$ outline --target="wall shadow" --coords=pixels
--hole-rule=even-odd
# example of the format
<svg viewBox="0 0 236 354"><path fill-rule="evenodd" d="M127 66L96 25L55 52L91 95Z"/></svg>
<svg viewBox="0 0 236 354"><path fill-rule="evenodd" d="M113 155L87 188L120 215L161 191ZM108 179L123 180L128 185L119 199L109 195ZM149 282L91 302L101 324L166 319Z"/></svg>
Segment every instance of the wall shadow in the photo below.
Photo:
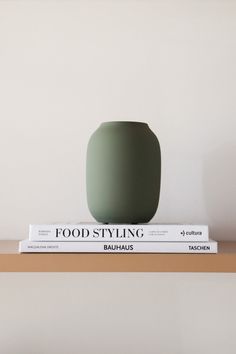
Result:
<svg viewBox="0 0 236 354"><path fill-rule="evenodd" d="M233 144L225 144L211 151L211 153L207 154L205 159L203 169L203 191L205 199L206 211L208 223L210 230L210 237L216 240L236 240L236 144L232 143Z"/></svg>

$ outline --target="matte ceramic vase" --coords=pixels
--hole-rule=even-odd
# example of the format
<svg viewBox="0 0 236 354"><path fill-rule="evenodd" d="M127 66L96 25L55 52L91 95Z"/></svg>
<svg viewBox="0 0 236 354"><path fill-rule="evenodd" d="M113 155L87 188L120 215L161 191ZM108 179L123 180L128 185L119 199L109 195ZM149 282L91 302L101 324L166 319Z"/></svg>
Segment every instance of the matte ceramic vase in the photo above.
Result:
<svg viewBox="0 0 236 354"><path fill-rule="evenodd" d="M87 200L89 209L94 218L99 222L104 223L147 223L154 215L157 209L159 200L161 172L161 157L160 146L157 138L146 123L140 122L116 121L102 123L89 140L87 151L86 173L87 195Z"/></svg>

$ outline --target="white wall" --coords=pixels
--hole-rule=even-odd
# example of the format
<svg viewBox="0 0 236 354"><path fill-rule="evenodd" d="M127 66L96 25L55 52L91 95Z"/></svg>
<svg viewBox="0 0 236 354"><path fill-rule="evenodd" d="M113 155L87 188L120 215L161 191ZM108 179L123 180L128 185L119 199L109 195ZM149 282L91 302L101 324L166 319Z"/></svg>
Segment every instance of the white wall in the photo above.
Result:
<svg viewBox="0 0 236 354"><path fill-rule="evenodd" d="M236 2L224 0L158 1L143 0L109 1L0 1L0 162L1 166L0 185L0 239L21 239L27 237L28 223L72 222L92 220L86 204L85 181L85 157L88 138L103 120L134 120L147 121L161 142L163 163L161 197L159 207L153 221L162 222L207 223L211 228L211 236L217 239L234 239L236 226L235 210L236 204L236 144L235 140L236 116Z"/></svg>

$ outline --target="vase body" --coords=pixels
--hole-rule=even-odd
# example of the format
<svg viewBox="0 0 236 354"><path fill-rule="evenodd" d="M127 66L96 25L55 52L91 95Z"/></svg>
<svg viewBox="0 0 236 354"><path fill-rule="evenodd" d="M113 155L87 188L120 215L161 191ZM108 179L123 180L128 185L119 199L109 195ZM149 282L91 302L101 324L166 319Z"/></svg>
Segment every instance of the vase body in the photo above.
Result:
<svg viewBox="0 0 236 354"><path fill-rule="evenodd" d="M86 174L87 201L90 212L97 221L103 223L147 223L154 215L158 206L160 190L161 170L161 159L160 146L157 138L146 123L138 122L116 121L118 122L108 122L102 123L98 129L94 132L89 141L87 149Z"/></svg>

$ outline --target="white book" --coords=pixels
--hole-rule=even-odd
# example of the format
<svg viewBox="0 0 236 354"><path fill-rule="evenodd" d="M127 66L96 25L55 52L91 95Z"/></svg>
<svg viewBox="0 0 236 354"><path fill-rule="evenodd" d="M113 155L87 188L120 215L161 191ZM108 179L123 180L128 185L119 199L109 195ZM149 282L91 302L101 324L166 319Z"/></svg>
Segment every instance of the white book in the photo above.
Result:
<svg viewBox="0 0 236 354"><path fill-rule="evenodd" d="M205 242L154 242L140 241L132 242L128 241L124 242L114 242L116 241L108 242L91 241L79 242L68 242L38 241L31 241L27 239L19 242L19 252L22 253L217 253L217 242L212 240Z"/></svg>
<svg viewBox="0 0 236 354"><path fill-rule="evenodd" d="M125 242L130 241L176 241L180 242L195 241L199 241L201 242L210 240L209 239L208 225L171 224L108 224L86 223L77 224L57 224L41 225L31 224L29 228L29 240L34 241L96 241L100 242L109 241Z"/></svg>

